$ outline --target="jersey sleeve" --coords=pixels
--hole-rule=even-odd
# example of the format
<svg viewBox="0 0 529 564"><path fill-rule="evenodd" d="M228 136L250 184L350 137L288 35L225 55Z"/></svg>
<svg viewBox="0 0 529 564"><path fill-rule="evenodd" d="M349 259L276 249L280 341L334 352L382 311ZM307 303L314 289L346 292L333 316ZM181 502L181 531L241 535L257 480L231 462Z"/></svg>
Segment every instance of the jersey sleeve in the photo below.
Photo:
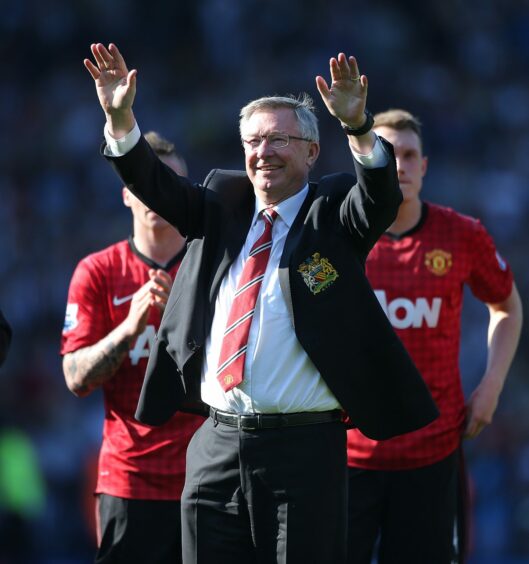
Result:
<svg viewBox="0 0 529 564"><path fill-rule="evenodd" d="M470 247L471 259L471 268L468 283L474 296L485 303L499 303L508 298L512 290L513 282L512 272L508 264L499 253L496 248L493 240L479 220L474 220Z"/></svg>
<svg viewBox="0 0 529 564"><path fill-rule="evenodd" d="M111 329L106 319L107 303L104 278L99 271L97 264L88 257L82 260L75 269L70 284L61 341L61 355L95 344L108 334Z"/></svg>

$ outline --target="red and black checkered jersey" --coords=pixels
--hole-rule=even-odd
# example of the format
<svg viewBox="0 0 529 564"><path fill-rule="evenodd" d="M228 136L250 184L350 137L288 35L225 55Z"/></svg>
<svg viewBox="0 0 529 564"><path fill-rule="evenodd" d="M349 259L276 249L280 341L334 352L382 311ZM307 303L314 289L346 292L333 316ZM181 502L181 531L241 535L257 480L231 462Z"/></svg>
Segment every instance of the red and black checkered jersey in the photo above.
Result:
<svg viewBox="0 0 529 564"><path fill-rule="evenodd" d="M459 446L465 418L465 408L459 368L460 324L464 284L468 285L475 296L485 303L498 303L506 299L511 293L513 281L511 270L497 252L490 236L479 221L438 205L424 204L421 221L414 229L397 238L385 233L379 240L368 257L366 266L368 278L384 310L424 378L440 411L440 417L425 428L385 441L378 442L368 439L355 429L348 431L348 462L350 466L382 470L410 469L431 464L444 458Z"/></svg>
<svg viewBox="0 0 529 564"><path fill-rule="evenodd" d="M131 346L129 353L113 378L103 385L104 407L103 439L100 453L96 492L131 499L180 500L185 474L185 454L189 440L203 421L200 416L178 413L167 423L158 427L148 427L135 420L134 415L143 381L150 348L160 323L160 312L152 307L146 328ZM62 336L61 355L96 344L124 320L128 313L132 295L149 280L148 269L160 267L138 252L131 240L118 243L85 258L78 264L70 283L65 323ZM175 278L182 256L178 255L165 269Z"/></svg>

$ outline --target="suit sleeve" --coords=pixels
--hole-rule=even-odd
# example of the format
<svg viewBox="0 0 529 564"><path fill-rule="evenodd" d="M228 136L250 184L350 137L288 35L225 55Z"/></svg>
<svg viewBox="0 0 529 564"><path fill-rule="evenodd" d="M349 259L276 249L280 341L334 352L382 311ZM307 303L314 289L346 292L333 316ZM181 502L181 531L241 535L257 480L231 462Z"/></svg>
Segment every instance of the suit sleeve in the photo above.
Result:
<svg viewBox="0 0 529 564"><path fill-rule="evenodd" d="M380 137L384 148L388 155L388 162L384 167L372 168L363 167L355 158L354 162L357 178L357 182L346 196L340 210L340 218L342 223L348 229L360 250L367 254L379 238L395 219L402 200L402 194L399 185L395 159L392 145Z"/></svg>
<svg viewBox="0 0 529 564"><path fill-rule="evenodd" d="M133 149L123 156L117 157L110 156L106 150L106 145L102 145L102 153L131 192L136 196L148 207L173 225L189 240L202 237L204 233L204 188L199 185L194 185L186 178L178 175L158 158L143 136L133 148Z"/></svg>

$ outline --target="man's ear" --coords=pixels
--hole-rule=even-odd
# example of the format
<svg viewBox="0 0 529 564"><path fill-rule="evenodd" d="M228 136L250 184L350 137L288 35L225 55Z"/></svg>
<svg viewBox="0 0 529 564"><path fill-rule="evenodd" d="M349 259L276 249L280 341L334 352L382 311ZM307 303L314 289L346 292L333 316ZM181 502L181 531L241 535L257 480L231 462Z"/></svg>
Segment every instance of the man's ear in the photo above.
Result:
<svg viewBox="0 0 529 564"><path fill-rule="evenodd" d="M319 155L320 151L320 147L318 143L314 142L310 142L309 146L309 150L307 158L307 163L310 169L313 167Z"/></svg>
<svg viewBox="0 0 529 564"><path fill-rule="evenodd" d="M122 190L122 196L123 202L126 207L131 207L130 198L131 194L127 187L123 187Z"/></svg>

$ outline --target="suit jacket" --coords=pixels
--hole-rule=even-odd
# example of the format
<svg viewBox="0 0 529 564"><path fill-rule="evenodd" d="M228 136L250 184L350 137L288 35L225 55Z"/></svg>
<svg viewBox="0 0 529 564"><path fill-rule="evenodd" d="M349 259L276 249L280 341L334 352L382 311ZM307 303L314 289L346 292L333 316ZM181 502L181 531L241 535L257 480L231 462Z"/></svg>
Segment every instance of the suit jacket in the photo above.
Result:
<svg viewBox="0 0 529 564"><path fill-rule="evenodd" d="M368 252L395 217L402 198L398 183L394 159L390 158L387 167L367 170L354 160L357 178L349 174L333 174L309 185L309 193L288 234L279 268L280 285L289 309L297 338L348 415L352 424L371 438L382 439L414 430L431 422L437 415L436 407L422 379L382 310L364 274L364 265ZM202 185L194 185L162 164L143 138L126 156L109 159L129 189L149 207L174 225L191 242L173 286L150 358L136 416L140 421L154 425L163 423L176 411L200 400L200 381L204 344L210 330L219 285L244 243L254 213L255 199L252 185L244 172L213 170ZM393 156L392 146L386 143L387 150Z"/></svg>

